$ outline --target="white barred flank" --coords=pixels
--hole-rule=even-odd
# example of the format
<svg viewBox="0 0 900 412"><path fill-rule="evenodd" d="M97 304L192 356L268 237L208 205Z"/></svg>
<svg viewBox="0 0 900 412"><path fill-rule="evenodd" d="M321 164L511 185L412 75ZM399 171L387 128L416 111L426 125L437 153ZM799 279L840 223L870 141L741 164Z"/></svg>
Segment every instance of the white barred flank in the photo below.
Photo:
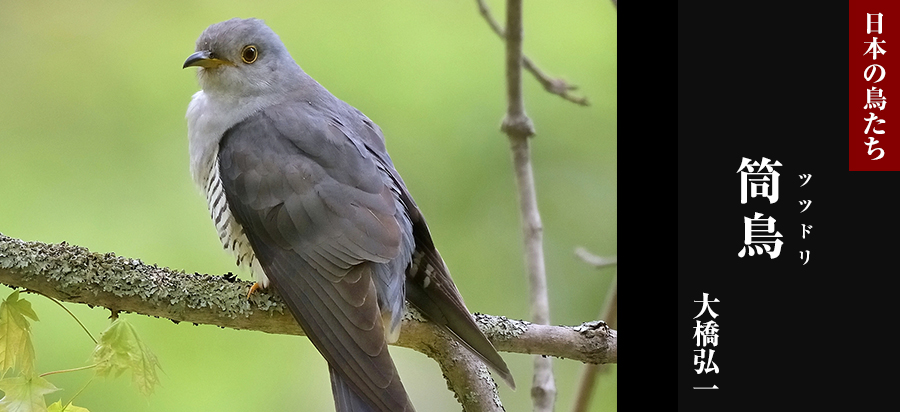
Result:
<svg viewBox="0 0 900 412"><path fill-rule="evenodd" d="M236 258L236 264L240 266L244 265L248 266L257 282L263 287L267 287L269 282L258 262L242 227L234 218L228 206L220 177L218 160L214 160L211 166L204 189L212 219L224 248L230 250Z"/></svg>

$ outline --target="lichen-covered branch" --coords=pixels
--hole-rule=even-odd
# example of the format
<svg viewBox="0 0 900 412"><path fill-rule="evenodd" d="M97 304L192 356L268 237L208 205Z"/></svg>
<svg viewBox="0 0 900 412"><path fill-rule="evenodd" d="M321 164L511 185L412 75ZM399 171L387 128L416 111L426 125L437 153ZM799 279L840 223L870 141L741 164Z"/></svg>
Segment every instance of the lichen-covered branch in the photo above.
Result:
<svg viewBox="0 0 900 412"><path fill-rule="evenodd" d="M448 386L462 406L464 411L495 412L504 412L503 407L499 397L497 385L492 378L487 368L480 359L436 327L430 323L422 321L419 314L413 308L407 316L419 320L414 328L407 328L407 323L405 318L399 345L404 346L412 342L415 346L407 346L425 354L436 361L440 366Z"/></svg>
<svg viewBox="0 0 900 412"><path fill-rule="evenodd" d="M91 252L85 248L64 243L54 244L27 242L0 234L0 283L16 288L30 289L63 301L104 307L113 310L166 318L178 322L187 322L279 334L304 334L279 297L264 291L255 292L248 301L246 295L252 282L240 281L231 275L219 276L183 272L146 264L137 259ZM477 314L476 319L480 327L500 351L544 355L570 359L585 363L617 363L617 332L595 322L589 322L575 327L538 325L499 316ZM396 344L424 353L440 363L450 385L468 411L491 411L495 409L477 409L474 405L483 405L496 395L496 390L483 392L489 382L461 381L457 379L486 376L480 363L411 308L404 319L400 339Z"/></svg>
<svg viewBox="0 0 900 412"><path fill-rule="evenodd" d="M581 377L580 377L572 412L584 412L588 410L596 385L598 375L605 370L606 365L590 364L586 364L582 369ZM600 318L606 320L611 328L617 328L617 275L613 280L604 303L604 307L600 314ZM615 263L616 258L601 258L592 254L583 248L579 248L576 252L582 259L598 268L605 267Z"/></svg>

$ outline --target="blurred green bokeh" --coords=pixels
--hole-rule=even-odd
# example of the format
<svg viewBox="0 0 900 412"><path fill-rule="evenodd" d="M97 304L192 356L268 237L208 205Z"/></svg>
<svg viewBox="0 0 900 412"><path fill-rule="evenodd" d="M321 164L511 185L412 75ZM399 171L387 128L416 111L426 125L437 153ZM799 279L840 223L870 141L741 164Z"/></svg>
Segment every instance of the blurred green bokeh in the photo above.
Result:
<svg viewBox="0 0 900 412"><path fill-rule="evenodd" d="M180 69L199 35L209 24L235 17L262 17L280 36L300 65L333 93L363 111L384 129L392 158L429 221L436 242L471 310L527 320L529 311L516 198L506 137L497 130L505 108L504 45L486 26L473 1L306 2L158 1L0 1L0 37L4 42L0 71L0 233L24 239L75 244L191 272L239 273L219 244L202 198L189 177L184 112L192 94L198 90L193 69ZM572 81L593 105L584 109L545 92L529 74L524 75L526 106L539 134L533 139L534 167L543 222L552 322L572 325L596 318L614 270L593 270L573 256L579 244L600 255L617 255L617 18L610 1L541 1L525 3L525 52L546 71ZM94 381L75 402L94 411L333 411L326 366L307 339L189 325L126 314L164 365L163 384L151 398L142 398L126 378ZM33 325L39 372L84 366L93 345L77 324L47 300L28 295L42 321ZM435 363L421 354L400 348L391 348L414 405L421 411L459 411ZM531 356L504 353L521 388L513 392L501 384L501 396L508 411L530 411ZM557 411L571 408L581 364L556 360ZM617 373L614 365L599 381L592 411L617 409ZM64 390L47 398L68 400L89 379L90 371L50 376ZM108 326L107 311L69 304L69 308L95 333ZM499 21L503 21L503 1L489 1ZM11 291L0 286L2 299Z"/></svg>

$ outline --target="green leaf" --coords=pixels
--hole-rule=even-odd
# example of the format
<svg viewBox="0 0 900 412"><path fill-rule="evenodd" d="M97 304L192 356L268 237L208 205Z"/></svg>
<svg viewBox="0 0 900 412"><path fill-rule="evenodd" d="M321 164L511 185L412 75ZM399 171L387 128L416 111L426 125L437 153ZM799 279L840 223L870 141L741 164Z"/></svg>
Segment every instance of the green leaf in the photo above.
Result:
<svg viewBox="0 0 900 412"><path fill-rule="evenodd" d="M99 364L95 370L97 375L103 377L112 375L119 376L126 370L131 370L133 382L141 393L148 395L152 393L155 386L159 384L157 372L161 367L156 357L140 339L132 326L122 318L118 318L101 336L92 356L93 362Z"/></svg>
<svg viewBox="0 0 900 412"><path fill-rule="evenodd" d="M19 299L19 292L17 291L9 295L7 299L0 303L0 377L4 376L9 369L15 368L19 370L25 375L30 376L34 371L34 350L31 338L30 322L25 318L30 318L37 321L38 317L31 307L30 302L24 299Z"/></svg>
<svg viewBox="0 0 900 412"><path fill-rule="evenodd" d="M70 403L64 407L61 402L62 401L58 401L48 406L47 411L50 412L90 412L88 409L80 407L75 406Z"/></svg>
<svg viewBox="0 0 900 412"><path fill-rule="evenodd" d="M48 410L44 399L44 395L57 391L58 389L48 381L38 376L29 377L19 376L21 377L8 378L0 380L0 389L6 394L0 401L0 411L7 412L43 412Z"/></svg>

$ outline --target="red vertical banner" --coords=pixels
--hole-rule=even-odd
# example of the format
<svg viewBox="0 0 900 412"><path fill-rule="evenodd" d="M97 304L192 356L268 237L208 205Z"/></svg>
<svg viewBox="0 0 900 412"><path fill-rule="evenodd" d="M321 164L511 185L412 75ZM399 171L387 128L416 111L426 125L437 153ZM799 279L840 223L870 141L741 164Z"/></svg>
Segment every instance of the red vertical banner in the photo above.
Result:
<svg viewBox="0 0 900 412"><path fill-rule="evenodd" d="M849 7L849 171L900 171L900 85L900 68L900 5L887 1L851 1ZM888 105L888 99L896 102Z"/></svg>

